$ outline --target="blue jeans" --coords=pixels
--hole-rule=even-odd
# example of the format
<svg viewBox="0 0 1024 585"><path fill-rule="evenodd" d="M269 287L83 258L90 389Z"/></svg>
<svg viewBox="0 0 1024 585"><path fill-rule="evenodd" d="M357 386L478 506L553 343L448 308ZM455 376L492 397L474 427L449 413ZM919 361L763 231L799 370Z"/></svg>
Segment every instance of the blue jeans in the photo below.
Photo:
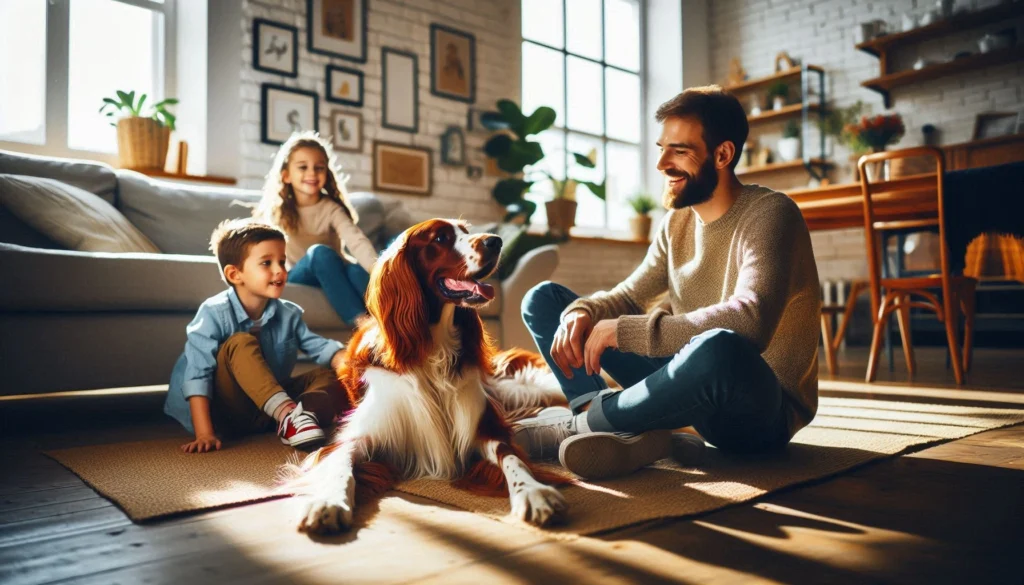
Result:
<svg viewBox="0 0 1024 585"><path fill-rule="evenodd" d="M349 262L328 246L317 244L309 248L306 253L292 268L288 275L288 282L292 282L321 288L333 309L348 324L353 324L358 317L366 314L365 296L369 281L369 275L363 267Z"/></svg>
<svg viewBox="0 0 1024 585"><path fill-rule="evenodd" d="M710 443L724 450L745 453L771 451L785 446L791 437L788 428L789 400L771 368L761 356L753 343L728 330L714 329L698 335L672 357L650 357L609 349L600 357L601 368L623 387L622 392L610 391L600 375L587 375L584 367L573 369L571 379L565 377L552 360L550 352L562 311L579 296L566 287L546 281L531 289L524 298L522 309L524 321L534 338L540 352L553 371L574 411L578 412L589 402L587 421L593 431L638 433L658 429L673 429L692 426Z"/></svg>

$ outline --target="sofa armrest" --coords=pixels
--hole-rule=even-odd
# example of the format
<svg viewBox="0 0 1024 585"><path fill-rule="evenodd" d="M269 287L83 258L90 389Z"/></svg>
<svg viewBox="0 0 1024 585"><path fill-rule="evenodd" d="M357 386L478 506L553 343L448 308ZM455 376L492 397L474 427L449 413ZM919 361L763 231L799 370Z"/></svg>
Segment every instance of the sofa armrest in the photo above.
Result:
<svg viewBox="0 0 1024 585"><path fill-rule="evenodd" d="M558 245L545 245L532 250L521 257L514 271L501 283L502 291L501 313L502 335L501 346L506 349L516 347L535 351L535 344L522 319L521 306L525 294L536 285L551 278L559 263Z"/></svg>

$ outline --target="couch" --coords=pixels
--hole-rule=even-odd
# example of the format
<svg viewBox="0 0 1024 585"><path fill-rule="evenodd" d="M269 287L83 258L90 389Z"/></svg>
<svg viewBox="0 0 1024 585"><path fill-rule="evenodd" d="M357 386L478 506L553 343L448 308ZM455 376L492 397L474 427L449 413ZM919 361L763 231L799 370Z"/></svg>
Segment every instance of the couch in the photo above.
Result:
<svg viewBox="0 0 1024 585"><path fill-rule="evenodd" d="M216 263L207 246L210 232L223 218L248 216L248 209L237 204L257 201L259 191L191 185L152 180L141 174L91 162L32 156L0 150L0 178L38 181L48 179L80 189L108 202L157 247L160 253L77 252L60 245L16 216L3 202L12 201L11 182L0 182L0 262L5 278L0 290L0 396L165 384L185 341L185 328L203 300L223 289ZM481 312L487 328L503 347L533 345L519 314L522 296L535 284L550 277L558 263L558 249L549 245L524 254L509 277L495 284L496 300ZM352 193L352 201L360 217L359 227L380 247L420 218L413 218L399 201L386 201L368 193ZM302 305L309 328L322 335L344 341L352 334L316 288L288 283L283 297Z"/></svg>

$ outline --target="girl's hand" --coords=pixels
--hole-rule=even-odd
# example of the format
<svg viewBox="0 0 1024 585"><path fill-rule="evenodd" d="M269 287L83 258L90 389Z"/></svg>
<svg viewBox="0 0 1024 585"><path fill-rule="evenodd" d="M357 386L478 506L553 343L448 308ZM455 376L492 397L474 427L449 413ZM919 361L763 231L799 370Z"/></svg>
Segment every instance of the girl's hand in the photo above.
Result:
<svg viewBox="0 0 1024 585"><path fill-rule="evenodd" d="M215 435L208 435L206 436L197 436L196 439L181 446L181 450L186 453L203 453L220 449L222 445L221 441Z"/></svg>

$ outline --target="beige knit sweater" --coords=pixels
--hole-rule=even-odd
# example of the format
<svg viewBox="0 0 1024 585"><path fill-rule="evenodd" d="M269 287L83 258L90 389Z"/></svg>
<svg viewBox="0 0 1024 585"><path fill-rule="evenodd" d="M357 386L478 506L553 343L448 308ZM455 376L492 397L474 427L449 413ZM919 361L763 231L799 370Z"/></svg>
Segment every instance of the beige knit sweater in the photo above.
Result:
<svg viewBox="0 0 1024 585"><path fill-rule="evenodd" d="M572 304L564 311L583 310L595 321L618 317L617 340L620 350L649 356L671 356L681 350L693 336L718 327L731 330L755 343L795 404L790 417L790 433L794 433L812 420L817 408L817 355L821 306L818 277L808 229L796 204L788 196L757 185L743 186L734 204L723 216L706 225L690 207L668 212L642 264L623 282L610 291L600 292ZM667 291L667 304L660 302Z"/></svg>
<svg viewBox="0 0 1024 585"><path fill-rule="evenodd" d="M305 255L309 247L315 244L322 244L332 248L342 255L346 247L357 263L370 272L377 259L376 251L373 245L352 220L342 207L332 200L322 197L318 202L312 205L298 207L299 224L297 232L287 234L286 255L289 266L293 266L301 258Z"/></svg>

